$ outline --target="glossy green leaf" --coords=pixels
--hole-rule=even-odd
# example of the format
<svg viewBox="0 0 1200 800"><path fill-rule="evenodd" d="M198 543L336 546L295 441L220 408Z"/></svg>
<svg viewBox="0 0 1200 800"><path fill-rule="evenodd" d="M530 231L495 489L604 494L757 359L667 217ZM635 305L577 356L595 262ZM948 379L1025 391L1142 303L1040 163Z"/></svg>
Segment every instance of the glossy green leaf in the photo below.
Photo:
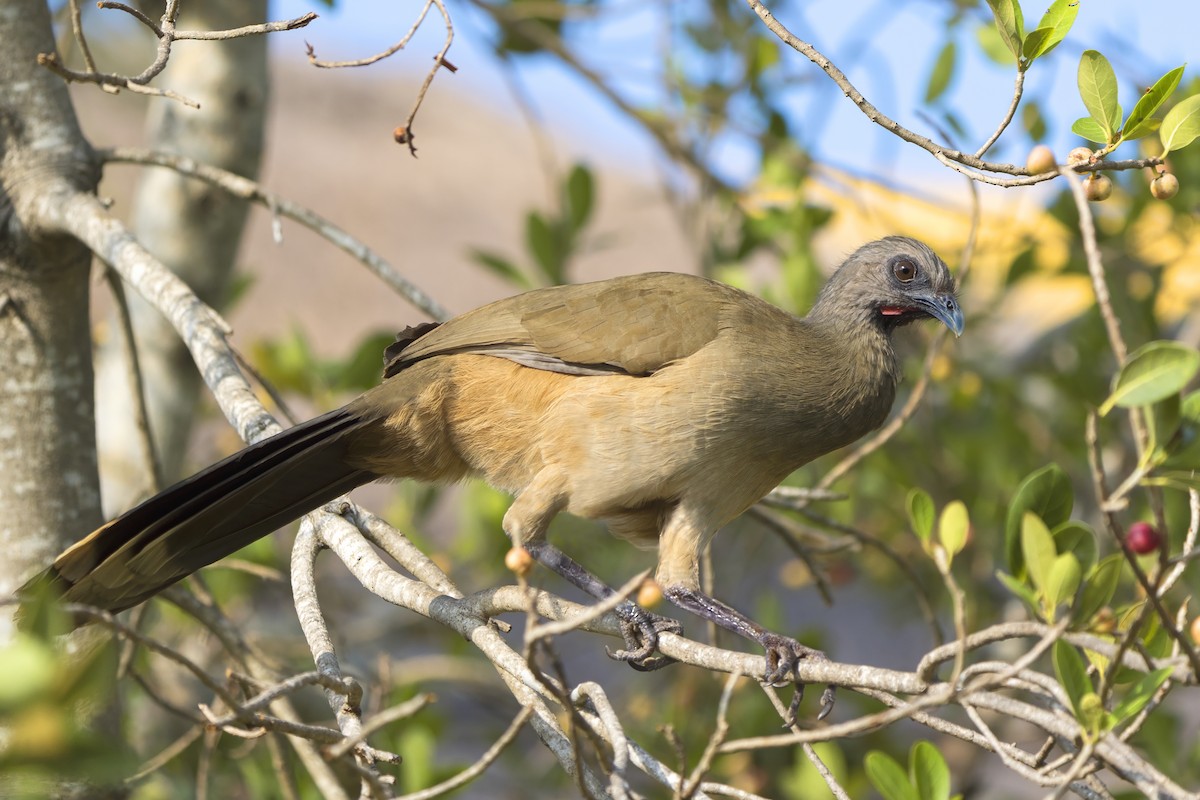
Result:
<svg viewBox="0 0 1200 800"><path fill-rule="evenodd" d="M1083 574L1089 573L1096 563L1097 555L1097 547L1095 534L1091 527L1085 523L1075 520L1070 520L1057 526L1051 531L1055 542L1056 551L1060 553L1072 553L1079 560Z"/></svg>
<svg viewBox="0 0 1200 800"><path fill-rule="evenodd" d="M950 771L944 758L936 746L925 740L915 743L910 752L910 778L920 800L949 800L951 781Z"/></svg>
<svg viewBox="0 0 1200 800"><path fill-rule="evenodd" d="M987 0L993 13L1000 36L1005 45L1014 57L1020 58L1022 52L1023 28L1023 19L1021 9L1018 0Z"/></svg>
<svg viewBox="0 0 1200 800"><path fill-rule="evenodd" d="M954 39L948 39L936 58L926 86L925 103L933 103L944 94L955 74L955 67L957 60L957 49Z"/></svg>
<svg viewBox="0 0 1200 800"><path fill-rule="evenodd" d="M573 167L566 180L567 213L572 229L577 232L583 228L589 219L594 206L594 183L592 173L587 167L578 164Z"/></svg>
<svg viewBox="0 0 1200 800"><path fill-rule="evenodd" d="M1182 101L1166 113L1159 129L1159 134L1164 150L1163 154L1186 147L1200 135L1200 94L1196 94Z"/></svg>
<svg viewBox="0 0 1200 800"><path fill-rule="evenodd" d="M897 761L885 753L876 750L868 753L864 761L864 766L867 777L881 795L887 800L920 800L915 789L909 780L904 770Z"/></svg>
<svg viewBox="0 0 1200 800"><path fill-rule="evenodd" d="M1040 20L1036 29L1026 37L1023 47L1025 58L1031 61L1052 51L1065 37L1075 22L1079 9L1079 0L1055 0Z"/></svg>
<svg viewBox="0 0 1200 800"><path fill-rule="evenodd" d="M1077 718L1082 722L1086 716L1081 702L1085 696L1094 692L1094 688L1087 675L1085 663L1076 649L1065 641L1060 639L1053 645L1052 658L1055 672L1068 697Z"/></svg>
<svg viewBox="0 0 1200 800"><path fill-rule="evenodd" d="M949 556L953 557L961 551L967 542L970 524L968 510L963 502L956 500L948 504L943 510L940 516L938 525L939 539Z"/></svg>
<svg viewBox="0 0 1200 800"><path fill-rule="evenodd" d="M908 493L907 505L910 522L915 533L927 549L932 533L935 514L934 504L930 496L923 490L919 488L914 488Z"/></svg>
<svg viewBox="0 0 1200 800"><path fill-rule="evenodd" d="M1116 76L1108 60L1096 50L1085 50L1081 58L1078 70L1078 86L1081 98L1090 115L1104 132L1106 141L1111 139L1114 132L1120 128L1121 120L1118 101Z"/></svg>
<svg viewBox="0 0 1200 800"><path fill-rule="evenodd" d="M1082 572L1079 561L1072 553L1062 553L1055 558L1048 575L1046 589L1047 611L1051 611L1064 603L1069 603L1074 597L1079 588Z"/></svg>
<svg viewBox="0 0 1200 800"><path fill-rule="evenodd" d="M1065 472L1057 464L1049 464L1027 476L1019 486L1009 507L1006 520L1005 541L1006 557L1010 572L1020 578L1024 573L1024 561L1020 536L1023 516L1028 511L1035 513L1050 528L1056 528L1069 520L1073 505L1073 494L1071 484Z"/></svg>
<svg viewBox="0 0 1200 800"><path fill-rule="evenodd" d="M1090 117L1083 117L1076 120L1072 123L1071 130L1078 135L1089 141L1100 144L1107 144L1108 137L1103 128L1095 120Z"/></svg>
<svg viewBox="0 0 1200 800"><path fill-rule="evenodd" d="M1180 66L1160 77L1150 89L1138 99L1124 125L1123 135L1124 139L1133 139L1149 134L1154 130L1153 115L1176 89L1184 72L1184 67Z"/></svg>
<svg viewBox="0 0 1200 800"><path fill-rule="evenodd" d="M1047 47L1047 43L1055 33L1052 28L1044 27L1033 29L1025 38L1022 47L1022 51L1024 58L1028 61L1032 61L1042 54Z"/></svg>
<svg viewBox="0 0 1200 800"><path fill-rule="evenodd" d="M1074 608L1072 616L1075 621L1085 624L1101 609L1110 603L1115 593L1125 561L1124 556L1120 553L1115 553L1102 560L1088 573L1078 602Z"/></svg>
<svg viewBox="0 0 1200 800"><path fill-rule="evenodd" d="M1026 511L1023 518L1021 532L1021 544L1026 568L1034 586L1046 595L1050 587L1051 575L1057 555L1053 539L1044 522L1034 513Z"/></svg>
<svg viewBox="0 0 1200 800"><path fill-rule="evenodd" d="M1113 710L1112 715L1119 722L1129 719L1141 711L1172 673L1172 668L1161 668L1145 675L1132 686Z"/></svg>
<svg viewBox="0 0 1200 800"><path fill-rule="evenodd" d="M1114 406L1134 407L1152 404L1182 390L1200 369L1200 351L1181 343L1170 341L1155 341L1145 345L1133 353L1115 378L1112 392L1099 409L1101 415L1107 414Z"/></svg>

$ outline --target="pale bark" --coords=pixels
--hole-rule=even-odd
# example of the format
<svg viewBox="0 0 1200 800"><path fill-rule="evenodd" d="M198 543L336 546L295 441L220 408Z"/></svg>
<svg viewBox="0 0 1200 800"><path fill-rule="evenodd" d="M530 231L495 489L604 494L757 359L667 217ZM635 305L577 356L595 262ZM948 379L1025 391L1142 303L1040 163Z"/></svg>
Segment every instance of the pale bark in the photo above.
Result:
<svg viewBox="0 0 1200 800"><path fill-rule="evenodd" d="M150 148L175 153L252 178L258 174L263 148L268 85L267 36L253 36L228 41L178 42L172 51L171 62L155 84L200 102L199 111L168 100L152 100L148 119ZM207 184L164 169L147 169L141 177L133 214L133 232L146 249L175 272L208 304L219 308L225 301L249 204ZM144 379L144 395L163 478L172 482L185 471L184 457L201 389L199 376L185 346L166 319L140 297L130 295L130 307ZM129 506L153 488L141 449L121 342L115 334L107 338L97 352L98 430L105 508L110 515ZM226 29L260 23L268 17L266 0L209 0L185 5L180 25L190 29ZM114 321L108 329L120 330Z"/></svg>
<svg viewBox="0 0 1200 800"><path fill-rule="evenodd" d="M43 0L8 0L0 8L0 146L0 552L0 596L9 596L30 574L45 566L65 544L92 529L100 522L100 501L95 455L93 391L88 306L90 252L79 243L42 225L44 207L68 192L93 192L97 176L92 150L81 135L63 80L36 63L37 54L55 49L47 6ZM0 642L11 637L10 611L0 613Z"/></svg>

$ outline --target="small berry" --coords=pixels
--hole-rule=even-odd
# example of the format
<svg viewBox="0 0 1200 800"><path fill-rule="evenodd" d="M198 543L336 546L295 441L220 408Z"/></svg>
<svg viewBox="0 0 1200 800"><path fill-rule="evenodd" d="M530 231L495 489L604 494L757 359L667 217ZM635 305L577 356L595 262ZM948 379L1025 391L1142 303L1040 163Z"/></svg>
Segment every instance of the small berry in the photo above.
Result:
<svg viewBox="0 0 1200 800"><path fill-rule="evenodd" d="M504 561L506 567L511 571L520 576L527 574L532 567L533 563L532 555L523 547L519 546L515 546L506 553Z"/></svg>
<svg viewBox="0 0 1200 800"><path fill-rule="evenodd" d="M642 584L637 594L636 599L637 604L643 608L651 608L656 606L662 602L663 598L663 592L660 584L652 578L647 578Z"/></svg>
<svg viewBox="0 0 1200 800"><path fill-rule="evenodd" d="M1102 201L1111 196L1113 188L1112 181L1107 176L1097 173L1093 173L1084 183L1085 192L1088 200L1095 201Z"/></svg>
<svg viewBox="0 0 1200 800"><path fill-rule="evenodd" d="M1192 621L1190 629L1191 638L1195 644L1200 645L1200 616L1196 616Z"/></svg>
<svg viewBox="0 0 1200 800"><path fill-rule="evenodd" d="M1068 152L1066 162L1068 165L1073 166L1090 163L1094 152L1089 147L1077 147Z"/></svg>
<svg viewBox="0 0 1200 800"><path fill-rule="evenodd" d="M1153 553L1161 547L1162 541L1160 536L1156 529L1148 523L1141 521L1131 524L1126 534L1126 542L1130 550L1136 554L1143 555Z"/></svg>
<svg viewBox="0 0 1200 800"><path fill-rule="evenodd" d="M1170 199L1176 195L1179 189L1179 181L1172 173L1163 173L1154 179L1151 183L1150 190L1153 197L1162 200Z"/></svg>
<svg viewBox="0 0 1200 800"><path fill-rule="evenodd" d="M1031 175L1037 175L1055 170L1056 164L1053 152L1049 147L1043 144L1040 144L1032 148L1027 158L1026 168Z"/></svg>

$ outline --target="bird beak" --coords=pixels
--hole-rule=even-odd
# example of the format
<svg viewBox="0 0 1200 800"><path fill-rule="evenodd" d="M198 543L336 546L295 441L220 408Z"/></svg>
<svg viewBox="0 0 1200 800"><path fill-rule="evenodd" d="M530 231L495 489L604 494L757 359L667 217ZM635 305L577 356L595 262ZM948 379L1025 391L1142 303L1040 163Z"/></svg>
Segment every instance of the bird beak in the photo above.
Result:
<svg viewBox="0 0 1200 800"><path fill-rule="evenodd" d="M949 293L934 293L929 293L911 298L919 308L944 324L957 336L961 336L964 329L964 319L962 311L955 296Z"/></svg>

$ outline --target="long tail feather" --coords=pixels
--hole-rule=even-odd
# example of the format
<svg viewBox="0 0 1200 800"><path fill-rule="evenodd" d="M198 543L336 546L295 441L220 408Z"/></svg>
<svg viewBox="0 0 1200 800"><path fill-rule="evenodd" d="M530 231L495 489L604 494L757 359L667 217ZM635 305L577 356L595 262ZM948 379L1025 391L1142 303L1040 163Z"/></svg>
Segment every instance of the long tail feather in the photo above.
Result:
<svg viewBox="0 0 1200 800"><path fill-rule="evenodd" d="M313 419L250 446L167 489L112 520L61 554L50 568L27 584L27 589L48 584L67 601L95 605L114 612L136 605L204 566L213 563L335 497L379 476L346 463L349 434L358 434L370 421L344 408Z"/></svg>

